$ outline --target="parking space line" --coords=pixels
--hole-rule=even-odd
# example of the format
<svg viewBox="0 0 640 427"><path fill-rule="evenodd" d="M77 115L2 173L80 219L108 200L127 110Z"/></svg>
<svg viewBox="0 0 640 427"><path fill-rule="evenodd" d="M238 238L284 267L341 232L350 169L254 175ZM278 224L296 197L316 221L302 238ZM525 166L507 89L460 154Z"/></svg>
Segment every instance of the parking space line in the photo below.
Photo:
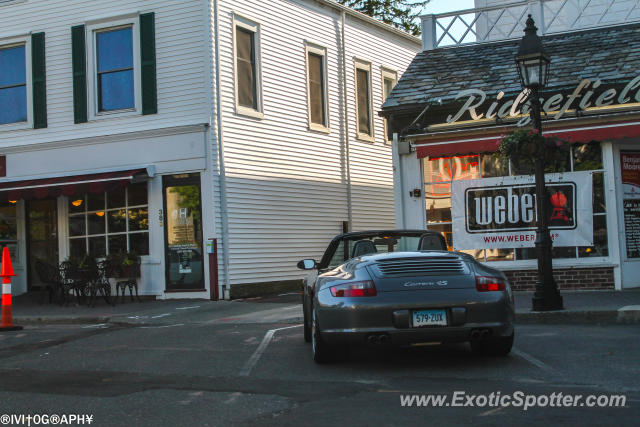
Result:
<svg viewBox="0 0 640 427"><path fill-rule="evenodd" d="M266 349L276 332L283 330L295 328L303 326L301 323L297 325L268 330L263 339L258 347L246 363L242 369L239 373L239 376L249 376L251 371L258 361L259 359Z"/></svg>
<svg viewBox="0 0 640 427"><path fill-rule="evenodd" d="M513 348L512 351L514 354L527 361L537 367L550 373L559 374L559 372L555 369L536 358L518 349Z"/></svg>

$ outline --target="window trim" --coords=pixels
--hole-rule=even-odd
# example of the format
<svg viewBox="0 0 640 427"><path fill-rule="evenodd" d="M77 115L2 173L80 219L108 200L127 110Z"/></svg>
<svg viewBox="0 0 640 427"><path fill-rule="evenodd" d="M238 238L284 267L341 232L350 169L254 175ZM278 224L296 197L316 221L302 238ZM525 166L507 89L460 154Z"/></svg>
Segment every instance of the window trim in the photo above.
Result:
<svg viewBox="0 0 640 427"><path fill-rule="evenodd" d="M307 97L307 113L309 130L330 133L329 107L328 96L328 81L327 74L328 70L327 61L327 48L319 44L306 40L305 41L305 67L306 75ZM323 91L324 124L313 123L311 116L311 83L310 78L309 55L310 53L322 57L322 69L323 73L322 77Z"/></svg>
<svg viewBox="0 0 640 427"><path fill-rule="evenodd" d="M25 121L15 122L3 124L0 124L0 131L10 131L24 129L33 129L33 97L32 74L31 38L30 35L22 35L0 39L0 49L10 48L24 45L25 49L26 96L27 120Z"/></svg>
<svg viewBox="0 0 640 427"><path fill-rule="evenodd" d="M87 66L88 121L93 121L116 117L119 117L142 114L141 73L140 31L139 26L139 14L130 17L110 20L101 20L85 24L85 40L87 40L87 56L86 54ZM129 27L132 29L132 47L134 79L134 107L125 109L108 111L99 111L98 99L97 66L97 34L103 32L126 28Z"/></svg>
<svg viewBox="0 0 640 427"><path fill-rule="evenodd" d="M357 139L369 142L375 142L375 131L373 111L372 88L372 66L371 62L357 58L354 58L354 100L356 116L356 131ZM368 73L368 102L369 116L371 135L360 131L359 119L358 94L357 71L362 69Z"/></svg>
<svg viewBox="0 0 640 427"><path fill-rule="evenodd" d="M393 85L392 89L397 84L398 80L398 72L392 68L384 66L380 66L381 76L381 92L382 104L387 100L384 96L385 80L393 80ZM388 139L388 119L384 117L383 122L383 130L384 128L383 140L386 145L391 145L393 139Z"/></svg>
<svg viewBox="0 0 640 427"><path fill-rule="evenodd" d="M234 89L234 101L236 114L260 119L264 118L262 87L261 45L261 24L257 21L236 13L233 14L232 36L233 46L232 45L233 61ZM237 60L237 50L236 29L240 28L253 33L254 39L254 45L255 83L256 109L240 105L238 101L238 83Z"/></svg>

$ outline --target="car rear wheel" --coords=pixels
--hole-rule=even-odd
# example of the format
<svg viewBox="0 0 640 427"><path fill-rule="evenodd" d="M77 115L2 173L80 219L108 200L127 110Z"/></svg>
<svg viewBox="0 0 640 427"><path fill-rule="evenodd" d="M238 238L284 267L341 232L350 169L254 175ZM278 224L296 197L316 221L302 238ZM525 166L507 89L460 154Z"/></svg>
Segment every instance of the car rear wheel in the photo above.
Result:
<svg viewBox="0 0 640 427"><path fill-rule="evenodd" d="M320 364L335 361L337 357L337 348L324 342L322 339L315 309L312 309L311 329L312 347L312 351L313 359L315 362Z"/></svg>
<svg viewBox="0 0 640 427"><path fill-rule="evenodd" d="M509 354L513 346L514 338L514 332L510 336L506 337L491 338L483 340L471 341L471 348L473 353L480 356L505 356Z"/></svg>

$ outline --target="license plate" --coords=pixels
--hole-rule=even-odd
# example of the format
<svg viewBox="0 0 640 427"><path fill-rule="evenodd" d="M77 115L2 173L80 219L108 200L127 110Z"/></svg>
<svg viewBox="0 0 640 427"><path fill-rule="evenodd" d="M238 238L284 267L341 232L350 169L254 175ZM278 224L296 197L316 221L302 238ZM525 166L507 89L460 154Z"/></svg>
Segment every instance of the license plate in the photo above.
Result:
<svg viewBox="0 0 640 427"><path fill-rule="evenodd" d="M436 310L418 310L412 312L413 327L430 326L438 325L441 326L447 326L447 317L446 310L442 309Z"/></svg>

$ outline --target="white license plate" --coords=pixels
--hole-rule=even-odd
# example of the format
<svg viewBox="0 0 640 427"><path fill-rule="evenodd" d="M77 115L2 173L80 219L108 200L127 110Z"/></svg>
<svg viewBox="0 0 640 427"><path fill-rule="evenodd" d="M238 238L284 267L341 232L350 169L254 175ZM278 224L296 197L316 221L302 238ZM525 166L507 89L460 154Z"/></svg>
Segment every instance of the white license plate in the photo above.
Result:
<svg viewBox="0 0 640 427"><path fill-rule="evenodd" d="M413 327L430 326L438 325L445 326L447 325L447 317L446 310L442 309L438 309L436 310L417 310L412 312Z"/></svg>

